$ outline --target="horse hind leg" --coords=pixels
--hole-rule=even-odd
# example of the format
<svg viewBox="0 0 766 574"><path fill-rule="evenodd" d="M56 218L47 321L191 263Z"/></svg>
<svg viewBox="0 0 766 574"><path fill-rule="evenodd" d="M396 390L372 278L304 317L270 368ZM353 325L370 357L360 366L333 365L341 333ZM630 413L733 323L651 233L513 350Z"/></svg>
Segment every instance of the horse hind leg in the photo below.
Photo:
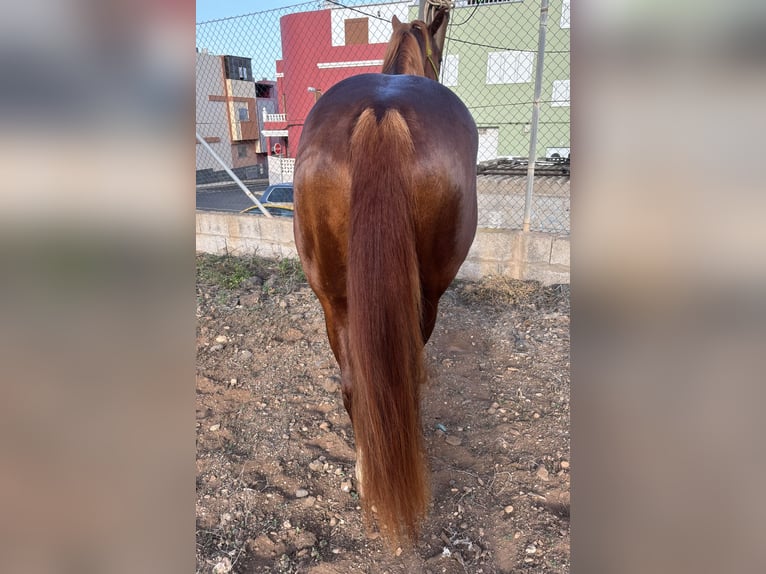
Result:
<svg viewBox="0 0 766 574"><path fill-rule="evenodd" d="M341 371L341 392L344 406L353 425L353 390L348 359L348 354L346 340L347 332L343 319L346 315L330 304L329 300L321 297L320 301L324 310L327 333L330 344ZM355 473L358 493L362 496L363 473L362 466L363 456L361 450L357 448L356 455Z"/></svg>
<svg viewBox="0 0 766 574"><path fill-rule="evenodd" d="M357 483L357 488L360 496L363 496L363 455L361 450L357 448L356 453L355 474L356 479Z"/></svg>
<svg viewBox="0 0 766 574"><path fill-rule="evenodd" d="M435 296L424 293L422 297L421 310L421 329L423 344L424 345L428 342L434 330L438 312L438 307L440 296Z"/></svg>

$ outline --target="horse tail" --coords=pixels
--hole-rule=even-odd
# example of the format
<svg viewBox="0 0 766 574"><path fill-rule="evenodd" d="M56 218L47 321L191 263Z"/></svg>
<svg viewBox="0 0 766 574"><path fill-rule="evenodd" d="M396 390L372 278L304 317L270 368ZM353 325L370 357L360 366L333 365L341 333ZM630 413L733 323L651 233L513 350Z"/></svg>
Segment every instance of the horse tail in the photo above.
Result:
<svg viewBox="0 0 766 574"><path fill-rule="evenodd" d="M373 506L381 532L389 542L416 541L419 525L426 512L430 496L420 419L419 388L425 377L421 323L421 289L415 234L413 180L407 167L412 165L414 147L408 126L398 110L387 109L378 120L374 109L368 108L359 117L351 137L351 210L347 277L348 317L348 342L353 389L351 412L356 442L358 475L365 518L370 519Z"/></svg>

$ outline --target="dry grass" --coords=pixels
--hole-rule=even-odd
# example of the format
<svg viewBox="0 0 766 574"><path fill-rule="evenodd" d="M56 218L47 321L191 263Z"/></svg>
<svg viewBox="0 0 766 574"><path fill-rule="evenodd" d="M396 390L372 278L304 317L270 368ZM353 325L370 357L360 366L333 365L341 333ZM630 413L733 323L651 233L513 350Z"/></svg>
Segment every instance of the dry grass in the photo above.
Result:
<svg viewBox="0 0 766 574"><path fill-rule="evenodd" d="M569 285L557 285L545 286L536 281L526 281L499 276L490 276L476 282L456 282L454 288L460 300L467 304L500 305L509 305L515 308L524 308L541 309L555 306L569 297Z"/></svg>

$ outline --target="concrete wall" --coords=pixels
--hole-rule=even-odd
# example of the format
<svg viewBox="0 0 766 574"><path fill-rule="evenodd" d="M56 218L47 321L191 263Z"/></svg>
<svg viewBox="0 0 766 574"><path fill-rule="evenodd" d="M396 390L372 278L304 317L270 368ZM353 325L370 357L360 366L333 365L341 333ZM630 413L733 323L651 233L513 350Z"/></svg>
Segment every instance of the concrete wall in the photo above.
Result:
<svg viewBox="0 0 766 574"><path fill-rule="evenodd" d="M467 258L457 277L465 279L477 279L489 275L504 275L512 278L538 280L545 284L569 283L570 257L570 237L543 233L524 233L517 230L479 229ZM297 257L293 234L292 218L267 218L262 216L196 211L196 248L198 252L217 254L248 255L255 254L266 257Z"/></svg>
<svg viewBox="0 0 766 574"><path fill-rule="evenodd" d="M469 253L458 274L458 278L475 279L490 275L501 275L516 279L537 280L545 284L569 283L570 261L570 237L538 232L523 233L519 230L497 229L479 229Z"/></svg>

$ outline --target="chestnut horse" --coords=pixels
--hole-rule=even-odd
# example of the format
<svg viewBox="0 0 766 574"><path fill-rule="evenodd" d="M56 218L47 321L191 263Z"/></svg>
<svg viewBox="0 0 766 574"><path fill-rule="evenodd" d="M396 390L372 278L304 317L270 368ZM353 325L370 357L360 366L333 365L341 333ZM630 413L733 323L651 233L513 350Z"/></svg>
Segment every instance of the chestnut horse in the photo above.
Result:
<svg viewBox="0 0 766 574"><path fill-rule="evenodd" d="M296 159L294 181L295 197L294 228L296 244L308 281L323 307L330 344L340 367L343 400L354 430L357 459L357 475L365 516L369 520L372 506L382 533L390 544L416 540L429 503L429 484L420 419L419 390L425 379L424 347L434 328L439 300L454 278L474 239L477 219L476 181L477 129L469 111L453 92L438 83L441 48L434 39L449 15L441 9L429 26L418 20L406 25L393 17L393 33L386 52L382 74L360 74L337 83L318 100L306 120Z"/></svg>

